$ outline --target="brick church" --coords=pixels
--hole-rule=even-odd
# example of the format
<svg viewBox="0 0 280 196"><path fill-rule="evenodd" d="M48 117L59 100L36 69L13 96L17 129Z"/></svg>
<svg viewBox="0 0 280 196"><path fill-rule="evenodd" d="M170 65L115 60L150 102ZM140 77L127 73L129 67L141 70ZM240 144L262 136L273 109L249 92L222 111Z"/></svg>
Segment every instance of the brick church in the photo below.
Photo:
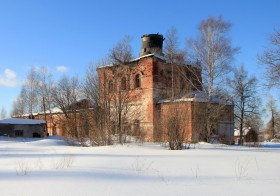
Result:
<svg viewBox="0 0 280 196"><path fill-rule="evenodd" d="M138 138L142 141L168 141L168 137L178 137L178 133L184 142L196 142L205 140L205 131L208 125L206 115L209 111L207 96L202 90L202 81L201 70L194 66L181 63L170 63L164 55L162 50L164 38L159 34L148 34L142 36L142 47L141 52L138 58L125 63L102 66L97 69L99 82L99 91L100 103L107 113L108 119L109 129L101 130L110 135L119 135L120 129L123 135ZM216 98L212 98L211 103L211 118L214 123L211 126L211 134L213 138L230 145L234 140L234 125L233 104ZM65 119L61 108L54 108L45 112L33 113L34 119L45 119L47 122L47 132L51 135L66 135L63 123ZM77 130L82 129L82 116L79 109L76 110L80 119L77 122ZM86 105L87 100L81 100L76 105ZM28 118L29 114L25 114L16 117L23 118ZM89 105L82 109L91 109ZM171 135L170 130L176 130ZM102 114L94 114L98 116Z"/></svg>
<svg viewBox="0 0 280 196"><path fill-rule="evenodd" d="M142 36L142 46L139 58L130 61L119 65L109 65L97 68L99 80L100 96L104 99L108 100L112 111L117 112L119 110L118 120L122 120L124 125L123 129L127 129L132 135L143 134L145 141L164 141L169 129L176 128L182 130L180 133L186 142L202 140L203 134L206 128L206 121L205 117L207 100L206 94L202 92L201 81L202 83L201 71L194 66L188 65L172 64L165 58L162 50L164 38L159 34L148 34ZM233 118L233 105L218 99L213 99L213 106L219 108L219 113L215 118L215 123L212 127L214 136L221 138L222 142L230 144L233 140L234 119Z"/></svg>

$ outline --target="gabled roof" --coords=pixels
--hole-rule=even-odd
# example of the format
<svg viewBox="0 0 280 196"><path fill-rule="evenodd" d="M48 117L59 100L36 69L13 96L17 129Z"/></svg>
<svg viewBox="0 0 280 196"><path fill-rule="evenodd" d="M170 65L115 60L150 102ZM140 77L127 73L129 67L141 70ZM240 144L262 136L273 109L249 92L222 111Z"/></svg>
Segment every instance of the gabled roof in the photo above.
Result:
<svg viewBox="0 0 280 196"><path fill-rule="evenodd" d="M0 124L18 124L16 125L20 124L29 125L41 124L45 124L47 122L43 120L24 119L16 118L8 118L10 119L6 119L0 120Z"/></svg>

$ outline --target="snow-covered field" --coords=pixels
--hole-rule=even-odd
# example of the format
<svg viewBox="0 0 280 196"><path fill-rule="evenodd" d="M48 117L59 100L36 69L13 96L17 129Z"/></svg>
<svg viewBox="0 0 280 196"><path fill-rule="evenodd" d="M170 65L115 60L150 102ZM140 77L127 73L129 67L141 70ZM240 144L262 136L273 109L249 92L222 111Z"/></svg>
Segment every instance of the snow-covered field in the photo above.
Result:
<svg viewBox="0 0 280 196"><path fill-rule="evenodd" d="M178 151L170 151L159 145L149 143L141 145L134 144L99 147L73 147L65 145L64 141L54 137L40 140L8 140L0 137L0 195L7 196L15 195L24 196L58 196L117 195L169 195L193 195L238 196L247 195L254 196L261 195L280 196L280 145L268 143L262 148L200 144L194 149Z"/></svg>

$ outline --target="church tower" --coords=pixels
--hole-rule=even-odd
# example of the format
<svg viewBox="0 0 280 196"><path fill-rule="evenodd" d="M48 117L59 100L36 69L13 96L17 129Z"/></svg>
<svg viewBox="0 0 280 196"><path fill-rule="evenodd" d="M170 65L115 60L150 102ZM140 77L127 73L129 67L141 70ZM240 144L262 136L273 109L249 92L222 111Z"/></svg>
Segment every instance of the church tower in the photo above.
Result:
<svg viewBox="0 0 280 196"><path fill-rule="evenodd" d="M150 54L156 54L162 56L164 56L163 55L162 51L164 38L163 35L159 34L146 34L141 37L142 39L142 46L141 50L140 57Z"/></svg>

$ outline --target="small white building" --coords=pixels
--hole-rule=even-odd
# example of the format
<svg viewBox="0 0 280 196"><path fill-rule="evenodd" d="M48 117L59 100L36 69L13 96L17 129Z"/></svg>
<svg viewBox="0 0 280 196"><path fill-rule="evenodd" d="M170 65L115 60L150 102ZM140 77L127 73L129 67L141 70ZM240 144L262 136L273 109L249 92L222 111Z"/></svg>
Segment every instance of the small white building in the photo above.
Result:
<svg viewBox="0 0 280 196"><path fill-rule="evenodd" d="M40 137L45 137L46 135L46 122L43 120L26 119L12 118L8 118L10 119L6 119L0 120L0 136L19 137L31 138L32 136L33 138Z"/></svg>

